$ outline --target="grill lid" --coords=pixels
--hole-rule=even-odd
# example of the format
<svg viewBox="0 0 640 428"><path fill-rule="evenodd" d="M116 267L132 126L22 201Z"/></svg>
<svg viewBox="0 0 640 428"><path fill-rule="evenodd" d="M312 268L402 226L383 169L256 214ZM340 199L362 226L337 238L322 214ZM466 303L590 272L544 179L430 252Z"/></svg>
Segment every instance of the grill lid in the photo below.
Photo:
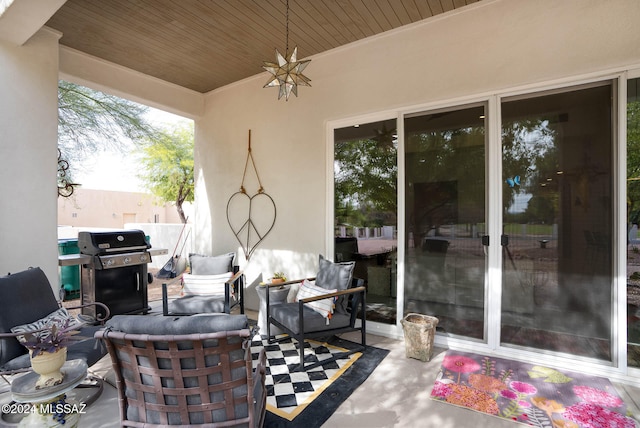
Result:
<svg viewBox="0 0 640 428"><path fill-rule="evenodd" d="M78 233L78 246L81 254L95 255L99 255L119 253L134 251L144 251L152 246L147 242L145 234L142 230L122 230L120 231L98 232L92 232L82 231Z"/></svg>

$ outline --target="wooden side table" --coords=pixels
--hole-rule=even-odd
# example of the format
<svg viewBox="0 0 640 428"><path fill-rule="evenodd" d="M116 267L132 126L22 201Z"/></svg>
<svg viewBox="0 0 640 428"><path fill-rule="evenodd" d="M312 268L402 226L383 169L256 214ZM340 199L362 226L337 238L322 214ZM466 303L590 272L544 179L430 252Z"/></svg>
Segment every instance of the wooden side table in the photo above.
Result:
<svg viewBox="0 0 640 428"><path fill-rule="evenodd" d="M78 359L65 362L61 370L64 375L63 382L58 385L40 389L34 387L40 375L32 371L12 381L11 390L13 399L18 403L27 403L31 405L31 412L21 420L18 426L23 427L74 427L78 425L81 415L84 411L84 404L65 399L67 393L84 381L87 371L87 363L83 360Z"/></svg>

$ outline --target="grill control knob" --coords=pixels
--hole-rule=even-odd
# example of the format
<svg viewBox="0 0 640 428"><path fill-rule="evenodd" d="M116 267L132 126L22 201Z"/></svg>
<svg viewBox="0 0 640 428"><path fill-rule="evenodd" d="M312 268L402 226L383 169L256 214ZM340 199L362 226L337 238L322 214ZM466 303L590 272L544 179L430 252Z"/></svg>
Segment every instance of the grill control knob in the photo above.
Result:
<svg viewBox="0 0 640 428"><path fill-rule="evenodd" d="M127 264L131 262L131 258L129 257L124 257L123 262L125 264Z"/></svg>
<svg viewBox="0 0 640 428"><path fill-rule="evenodd" d="M148 260L148 256L145 254L144 254L140 256L140 262L147 262Z"/></svg>
<svg viewBox="0 0 640 428"><path fill-rule="evenodd" d="M114 260L112 259L110 259L106 261L105 265L108 267L113 265L114 264Z"/></svg>

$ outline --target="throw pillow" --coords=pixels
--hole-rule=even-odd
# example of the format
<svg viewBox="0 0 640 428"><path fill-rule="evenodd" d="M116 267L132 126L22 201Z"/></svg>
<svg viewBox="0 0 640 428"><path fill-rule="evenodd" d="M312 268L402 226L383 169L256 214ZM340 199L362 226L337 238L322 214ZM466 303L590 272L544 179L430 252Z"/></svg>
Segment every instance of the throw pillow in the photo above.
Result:
<svg viewBox="0 0 640 428"><path fill-rule="evenodd" d="M191 267L190 273L194 275L215 275L222 274L233 271L233 260L236 253L230 253L212 257L196 254L189 254L190 269Z"/></svg>
<svg viewBox="0 0 640 428"><path fill-rule="evenodd" d="M217 296L225 297L225 283L232 277L233 273L229 272L217 275L203 275L183 274L182 280L183 282L183 295L186 296L196 295Z"/></svg>
<svg viewBox="0 0 640 428"><path fill-rule="evenodd" d="M287 303L294 303L298 300L296 300L297 296L301 283L295 283L290 285L289 293L287 295Z"/></svg>
<svg viewBox="0 0 640 428"><path fill-rule="evenodd" d="M316 279L316 285L328 289L346 290L350 287L353 275L353 271L355 266L355 261L336 263L331 262L320 255L319 258L319 270ZM337 312L343 313L347 313L348 296L341 296L336 305Z"/></svg>
<svg viewBox="0 0 640 428"><path fill-rule="evenodd" d="M28 324L19 325L11 328L11 332L16 333L26 333L31 332L49 327L53 325L61 325L65 323L67 319L71 320L70 326L77 324L78 329L83 324L75 320L75 319L65 308L61 308L43 318ZM50 333L49 329L34 334L35 336L42 337L47 337ZM24 343L26 338L22 335L16 337L19 342Z"/></svg>
<svg viewBox="0 0 640 428"><path fill-rule="evenodd" d="M314 297L336 292L337 289L330 290L316 286L306 279L301 284L297 296L297 300L305 299L310 297ZM314 301L303 304L307 306L320 314L327 319L327 325L333 313L335 299L333 296L328 298Z"/></svg>

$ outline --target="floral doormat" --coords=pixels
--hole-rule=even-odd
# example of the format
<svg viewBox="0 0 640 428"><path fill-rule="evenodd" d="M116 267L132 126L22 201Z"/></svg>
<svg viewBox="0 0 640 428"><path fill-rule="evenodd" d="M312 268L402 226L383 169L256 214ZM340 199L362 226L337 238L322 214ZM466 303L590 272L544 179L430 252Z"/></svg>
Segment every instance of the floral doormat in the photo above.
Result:
<svg viewBox="0 0 640 428"><path fill-rule="evenodd" d="M626 405L608 379L534 365L515 361L456 351L448 351L444 358L440 373L431 393L432 399L463 407L530 426L549 428L636 428L636 422L630 417L626 416Z"/></svg>

